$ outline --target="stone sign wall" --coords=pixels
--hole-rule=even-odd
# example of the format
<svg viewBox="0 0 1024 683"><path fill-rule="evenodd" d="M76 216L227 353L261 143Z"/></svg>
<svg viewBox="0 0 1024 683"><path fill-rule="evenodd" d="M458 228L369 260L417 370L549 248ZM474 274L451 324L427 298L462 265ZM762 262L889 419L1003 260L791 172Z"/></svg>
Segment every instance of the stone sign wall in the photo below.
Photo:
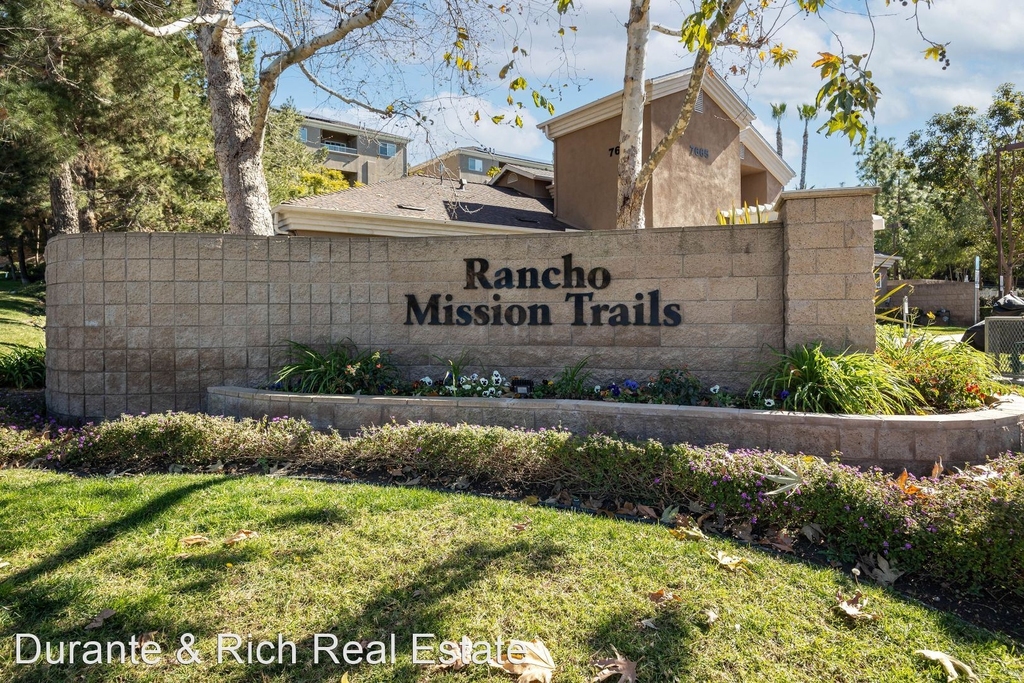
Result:
<svg viewBox="0 0 1024 683"><path fill-rule="evenodd" d="M146 233L74 235L52 239L47 247L47 401L52 413L68 418L102 418L128 413L202 409L207 387L265 385L288 357L285 340L317 345L348 340L363 348L390 349L410 378L442 373L445 360L467 353L479 369L540 379L586 357L597 381L643 378L663 368L687 366L704 380L741 390L777 349L819 339L834 347L873 348L871 189L856 188L783 194L780 223L648 230L637 232L606 231L486 237L404 238L314 238Z"/></svg>

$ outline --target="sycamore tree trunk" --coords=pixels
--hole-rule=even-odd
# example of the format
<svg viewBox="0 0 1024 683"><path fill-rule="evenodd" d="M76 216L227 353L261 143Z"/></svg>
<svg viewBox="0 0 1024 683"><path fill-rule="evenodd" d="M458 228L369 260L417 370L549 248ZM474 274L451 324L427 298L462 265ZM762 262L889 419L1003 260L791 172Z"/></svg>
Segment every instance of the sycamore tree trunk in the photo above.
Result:
<svg viewBox="0 0 1024 683"><path fill-rule="evenodd" d="M216 159L221 173L231 232L237 234L274 235L269 194L262 163L263 145L262 130L254 130L252 115L252 104L245 90L237 47L243 31L230 19L224 26L204 25L197 29L197 43L203 58L207 80L207 93L210 105ZM233 10L233 0L201 0L198 7L200 14L229 13Z"/></svg>
<svg viewBox="0 0 1024 683"><path fill-rule="evenodd" d="M80 231L75 189L75 185L70 162L64 162L51 174L49 184L51 205L53 234L76 234Z"/></svg>
<svg viewBox="0 0 1024 683"><path fill-rule="evenodd" d="M637 230L645 227L644 207L647 185L639 186L639 177L644 164L643 149L643 130L646 95L645 76L647 48L651 28L650 9L650 0L631 0L630 16L627 25L627 44L623 96L623 105L620 130L617 190L617 211L616 228Z"/></svg>

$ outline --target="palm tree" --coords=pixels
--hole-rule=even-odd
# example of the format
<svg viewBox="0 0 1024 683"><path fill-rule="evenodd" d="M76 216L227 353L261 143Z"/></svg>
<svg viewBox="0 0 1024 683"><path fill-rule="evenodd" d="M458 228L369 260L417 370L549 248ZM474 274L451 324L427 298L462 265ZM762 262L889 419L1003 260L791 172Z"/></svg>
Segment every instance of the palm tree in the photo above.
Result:
<svg viewBox="0 0 1024 683"><path fill-rule="evenodd" d="M783 155L783 141L781 127L781 122L785 115L787 110L787 103L781 103L779 104L771 104L772 114L772 119L777 122L776 141L776 148L777 152L780 157Z"/></svg>
<svg viewBox="0 0 1024 683"><path fill-rule="evenodd" d="M806 189L806 175L809 135L809 122L817 116L818 111L816 105L801 105L799 108L799 118L804 122L803 145L802 151L801 172L799 189Z"/></svg>

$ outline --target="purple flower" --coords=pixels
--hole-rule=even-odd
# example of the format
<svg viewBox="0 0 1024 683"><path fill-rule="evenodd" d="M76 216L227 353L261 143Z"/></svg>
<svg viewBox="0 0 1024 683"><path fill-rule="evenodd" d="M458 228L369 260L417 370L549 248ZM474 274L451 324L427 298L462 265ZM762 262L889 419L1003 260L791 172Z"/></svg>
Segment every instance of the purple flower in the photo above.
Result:
<svg viewBox="0 0 1024 683"><path fill-rule="evenodd" d="M639 388L639 384L635 380L627 379L624 383L625 388L631 391L635 391Z"/></svg>
<svg viewBox="0 0 1024 683"><path fill-rule="evenodd" d="M790 394L790 392L786 390L783 390L779 392L779 397L781 400L785 400Z"/></svg>

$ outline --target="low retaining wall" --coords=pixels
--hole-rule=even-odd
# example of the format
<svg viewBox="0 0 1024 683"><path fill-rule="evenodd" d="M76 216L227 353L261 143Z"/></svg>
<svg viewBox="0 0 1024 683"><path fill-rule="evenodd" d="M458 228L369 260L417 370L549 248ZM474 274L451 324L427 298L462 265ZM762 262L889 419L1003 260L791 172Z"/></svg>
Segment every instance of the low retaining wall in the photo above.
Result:
<svg viewBox="0 0 1024 683"><path fill-rule="evenodd" d="M940 458L947 467L983 462L986 456L1021 450L1024 397L1011 397L990 410L950 415L914 416L842 416L717 408L590 401L422 397L338 396L287 393L224 386L207 388L208 413L236 417L288 416L305 418L319 429L332 427L344 434L353 434L362 426L421 420L432 422L477 424L536 429L560 425L576 433L607 432L635 438L651 438L670 443L710 444L722 442L734 448L759 448L827 457L838 450L844 463L896 470L905 467L913 473L927 473Z"/></svg>

